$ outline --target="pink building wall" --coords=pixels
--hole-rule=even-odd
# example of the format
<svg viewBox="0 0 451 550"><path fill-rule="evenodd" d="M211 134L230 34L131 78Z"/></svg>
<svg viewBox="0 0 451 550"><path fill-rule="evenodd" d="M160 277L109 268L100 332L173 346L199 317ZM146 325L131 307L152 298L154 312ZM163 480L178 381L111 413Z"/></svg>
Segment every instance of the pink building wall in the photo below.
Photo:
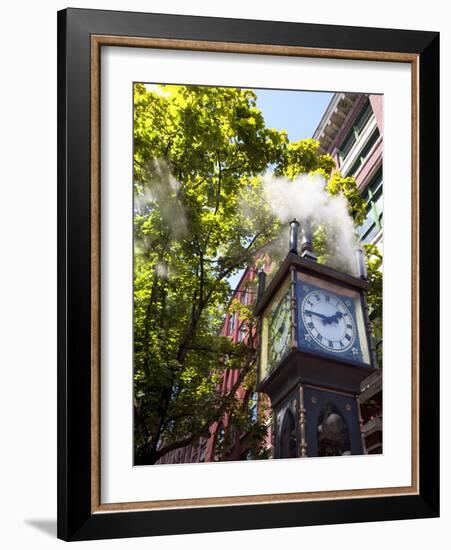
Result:
<svg viewBox="0 0 451 550"><path fill-rule="evenodd" d="M256 298L255 284L253 288L248 288L249 282L253 281L256 277L256 269L252 267L247 268L238 284L232 299L234 298L239 300L245 305L249 307L253 304ZM226 430L232 419L226 414L222 420L213 424L210 428L210 436L207 442L205 461L215 461L214 455L217 437L221 426ZM230 326L232 322L233 313L228 313L224 321L224 323L219 333L224 336L229 336L234 343L240 342L241 328L241 323L238 319L238 312L235 312L236 317L233 330L230 332ZM227 393L237 381L240 375L239 369L231 370L224 369L224 373L222 383L218 390L223 394ZM228 456L226 460L240 460L243 454L248 448L246 441L246 434L239 434L234 446ZM243 401L243 407L252 392L240 386L237 391L236 396ZM270 448L272 437L272 430L269 426L266 438L266 446ZM246 342L247 338L246 332L241 341ZM243 300L244 296L248 297Z"/></svg>
<svg viewBox="0 0 451 550"><path fill-rule="evenodd" d="M248 306L252 303L255 297L252 292L248 287L249 282L255 278L255 270L249 267L244 273L234 293L232 299L238 299L243 305ZM220 335L230 337L233 343L237 343L240 341L242 321L239 320L239 312L234 312L226 315L223 325L219 333ZM222 426L225 430L229 427L231 419L229 415L225 415L221 421L213 423L210 428L210 436L207 442L205 461L215 461L215 449L218 433ZM230 391L241 374L238 369L230 370L224 368L222 383L218 389L222 395ZM246 450L240 443L238 439L227 460L240 460L241 455ZM241 387L237 389L236 396L244 402L247 397L248 391ZM246 341L247 337L245 334L241 341ZM232 330L229 329L234 321L234 326Z"/></svg>
<svg viewBox="0 0 451 550"><path fill-rule="evenodd" d="M383 134L383 95L370 95L369 98L375 116L379 131L380 131L381 135Z"/></svg>

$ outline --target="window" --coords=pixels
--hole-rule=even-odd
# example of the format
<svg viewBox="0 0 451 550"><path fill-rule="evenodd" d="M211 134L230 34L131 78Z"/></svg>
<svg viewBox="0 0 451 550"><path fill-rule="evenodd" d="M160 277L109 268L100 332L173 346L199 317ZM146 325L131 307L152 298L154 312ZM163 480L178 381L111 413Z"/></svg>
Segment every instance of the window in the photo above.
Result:
<svg viewBox="0 0 451 550"><path fill-rule="evenodd" d="M339 156L341 164L345 160L354 144L356 143L357 137L354 131L353 127L350 132L345 139L339 149Z"/></svg>
<svg viewBox="0 0 451 550"><path fill-rule="evenodd" d="M248 403L248 407L251 421L255 423L257 421L258 411L258 394L259 393L255 392L249 395Z"/></svg>
<svg viewBox="0 0 451 550"><path fill-rule="evenodd" d="M365 106L354 122L353 125L346 136L338 150L338 155L340 160L340 164L343 163L359 137L372 114L372 109L368 100Z"/></svg>
<svg viewBox="0 0 451 550"><path fill-rule="evenodd" d="M361 112L360 114L357 118L354 124L354 128L357 133L360 134L371 116L373 112L372 109L370 102L368 100L364 108Z"/></svg>
<svg viewBox="0 0 451 550"><path fill-rule="evenodd" d="M368 185L362 194L363 198L367 204L367 216L364 222L357 230L361 241L365 243L370 243L376 236L383 227L383 184L382 169L380 169Z"/></svg>
<svg viewBox="0 0 451 550"><path fill-rule="evenodd" d="M229 316L228 334L230 337L233 333L235 328L236 318L236 311Z"/></svg>
<svg viewBox="0 0 451 550"><path fill-rule="evenodd" d="M247 305L248 301L248 291L246 288L243 292L242 290L241 298L241 302L243 305Z"/></svg>
<svg viewBox="0 0 451 550"><path fill-rule="evenodd" d="M243 289L245 290L239 291L241 292L240 301L244 306L247 306L252 304L253 300L254 291L248 288Z"/></svg>
<svg viewBox="0 0 451 550"><path fill-rule="evenodd" d="M243 342L245 339L247 335L248 331L247 326L245 321L243 321L240 326L239 331L238 338L239 342Z"/></svg>
<svg viewBox="0 0 451 550"><path fill-rule="evenodd" d="M380 137L380 133L377 127L376 127L367 142L347 173L346 176L354 176L367 159L374 145Z"/></svg>
<svg viewBox="0 0 451 550"><path fill-rule="evenodd" d="M222 455L225 437L225 429L222 423L218 426L216 433L215 448L215 460L218 460Z"/></svg>

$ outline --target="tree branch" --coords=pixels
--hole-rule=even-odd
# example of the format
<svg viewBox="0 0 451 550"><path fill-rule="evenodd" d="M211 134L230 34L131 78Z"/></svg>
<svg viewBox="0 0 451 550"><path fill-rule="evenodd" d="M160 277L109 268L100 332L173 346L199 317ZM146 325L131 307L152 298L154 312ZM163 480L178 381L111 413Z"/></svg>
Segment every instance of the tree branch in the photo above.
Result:
<svg viewBox="0 0 451 550"><path fill-rule="evenodd" d="M219 420L227 409L230 400L235 397L236 392L241 385L244 378L254 364L255 356L255 351L253 351L249 358L247 365L243 367L236 381L230 390L228 394L223 397L223 401L219 408L215 411L203 425L191 435L177 441L175 441L159 449L156 454L156 460L160 459L164 455L174 450L190 445L209 430L210 427L214 422Z"/></svg>
<svg viewBox="0 0 451 550"><path fill-rule="evenodd" d="M216 197L216 204L214 212L215 216L217 212L219 207L222 179L222 168L220 156L218 150L216 150L216 153L218 165L218 172L219 170L218 177L218 183Z"/></svg>

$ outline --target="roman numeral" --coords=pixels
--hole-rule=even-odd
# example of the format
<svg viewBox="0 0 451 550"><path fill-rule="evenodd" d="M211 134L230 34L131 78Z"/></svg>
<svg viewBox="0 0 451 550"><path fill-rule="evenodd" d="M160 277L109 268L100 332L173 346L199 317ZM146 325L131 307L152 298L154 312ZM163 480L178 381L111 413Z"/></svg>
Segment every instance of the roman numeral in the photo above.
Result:
<svg viewBox="0 0 451 550"><path fill-rule="evenodd" d="M325 295L325 300L328 302L330 302L330 296L329 295Z"/></svg>
<svg viewBox="0 0 451 550"><path fill-rule="evenodd" d="M314 328L314 324L312 322L308 322L307 325L310 329L313 329Z"/></svg>
<svg viewBox="0 0 451 550"><path fill-rule="evenodd" d="M339 344L341 348L344 348L345 347L342 341L340 341Z"/></svg>
<svg viewBox="0 0 451 550"><path fill-rule="evenodd" d="M319 333L317 337L320 342L322 341L322 335L320 334Z"/></svg>
<svg viewBox="0 0 451 550"><path fill-rule="evenodd" d="M345 337L348 341L351 341L351 336L348 334L346 334Z"/></svg>
<svg viewBox="0 0 451 550"><path fill-rule="evenodd" d="M349 329L353 329L353 325L349 324L348 324L345 326Z"/></svg>
<svg viewBox="0 0 451 550"><path fill-rule="evenodd" d="M317 294L316 293L315 297L317 301L321 301L321 299L319 295Z"/></svg>
<svg viewBox="0 0 451 550"><path fill-rule="evenodd" d="M333 348L333 343L330 339L328 342L329 347L332 348Z"/></svg>

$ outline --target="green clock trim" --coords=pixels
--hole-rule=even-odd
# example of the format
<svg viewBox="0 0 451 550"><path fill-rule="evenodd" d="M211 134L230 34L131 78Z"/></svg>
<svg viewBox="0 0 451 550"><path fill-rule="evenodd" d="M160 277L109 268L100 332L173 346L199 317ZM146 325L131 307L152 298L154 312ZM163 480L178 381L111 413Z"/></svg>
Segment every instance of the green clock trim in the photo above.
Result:
<svg viewBox="0 0 451 550"><path fill-rule="evenodd" d="M290 346L291 332L291 320L290 293L288 290L283 296L274 310L268 322L268 365L270 371L284 358Z"/></svg>

